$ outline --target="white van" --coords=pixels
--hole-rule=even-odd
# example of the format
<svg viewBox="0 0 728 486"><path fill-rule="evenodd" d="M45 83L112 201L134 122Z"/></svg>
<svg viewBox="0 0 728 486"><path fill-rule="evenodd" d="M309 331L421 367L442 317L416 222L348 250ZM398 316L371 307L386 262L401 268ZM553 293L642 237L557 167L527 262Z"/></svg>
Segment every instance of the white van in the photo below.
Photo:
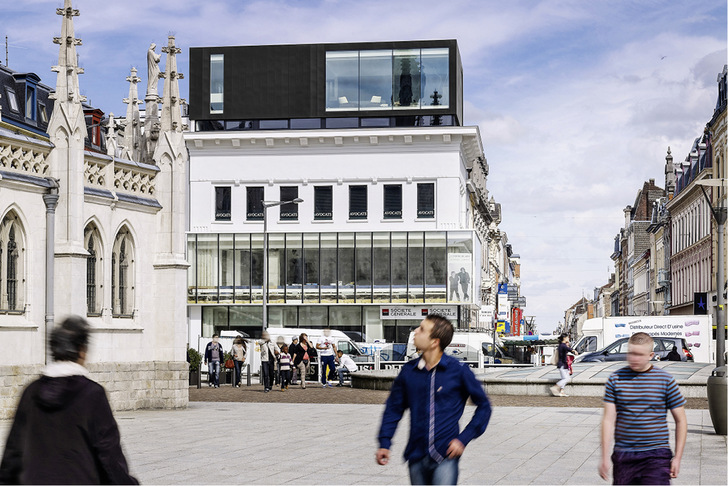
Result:
<svg viewBox="0 0 728 486"><path fill-rule="evenodd" d="M493 338L492 333L483 332L455 331L452 341L449 346L445 349L445 353L459 360L468 361L478 361L478 352L482 351L485 357L492 356L493 348ZM406 357L411 360L417 356L417 351L414 344L414 331L411 331L408 339ZM512 362L512 360L506 356L504 351L496 340L496 359L502 362Z"/></svg>
<svg viewBox="0 0 728 486"><path fill-rule="evenodd" d="M272 342L278 344L282 342L289 345L294 337L296 338L305 333L312 345L315 345L318 339L324 337L323 329L299 328L274 328L270 327L266 330L269 334ZM344 353L353 357L363 356L363 352L359 348L346 334L341 331L331 329L330 337L334 338L336 342L336 348Z"/></svg>

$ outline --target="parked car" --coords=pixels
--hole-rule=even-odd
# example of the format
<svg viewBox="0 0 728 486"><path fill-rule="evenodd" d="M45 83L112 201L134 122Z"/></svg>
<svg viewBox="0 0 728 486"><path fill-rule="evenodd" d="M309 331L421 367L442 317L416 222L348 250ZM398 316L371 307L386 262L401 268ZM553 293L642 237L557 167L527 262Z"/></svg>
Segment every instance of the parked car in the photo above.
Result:
<svg viewBox="0 0 728 486"><path fill-rule="evenodd" d="M576 357L575 362L594 362L617 361L627 361L628 338L622 338L609 345L597 351L582 354ZM686 340L682 338L654 337L654 347L655 359L662 360L666 360L668 355L672 350L676 346L682 361L694 361L693 356L688 347Z"/></svg>

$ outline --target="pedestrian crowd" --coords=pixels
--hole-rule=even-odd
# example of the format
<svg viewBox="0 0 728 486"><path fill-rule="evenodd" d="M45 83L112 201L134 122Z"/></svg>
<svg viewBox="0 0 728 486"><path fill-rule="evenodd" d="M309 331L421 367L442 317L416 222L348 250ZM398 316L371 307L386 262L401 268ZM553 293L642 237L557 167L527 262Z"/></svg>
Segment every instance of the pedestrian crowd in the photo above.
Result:
<svg viewBox="0 0 728 486"><path fill-rule="evenodd" d="M291 386L300 385L300 389L306 389L307 379L310 375L314 358L318 358L320 381L323 387L343 387L348 374L358 370L358 366L351 357L336 348L336 343L329 329L323 329L323 335L314 341L305 332L291 339L291 343L286 343L284 337L279 337L274 344L268 331L264 331L258 344L261 362L260 375L266 393L272 391L274 386L279 386L281 391L286 391ZM220 388L220 371L225 368L234 369L233 386L238 387L242 386L242 370L245 365L248 354L246 341L241 337L236 337L229 352L230 359L224 359L227 355L220 342L218 334L214 334L212 341L207 344L204 355L204 363L208 368L208 387ZM332 382L338 376L338 383L334 386Z"/></svg>

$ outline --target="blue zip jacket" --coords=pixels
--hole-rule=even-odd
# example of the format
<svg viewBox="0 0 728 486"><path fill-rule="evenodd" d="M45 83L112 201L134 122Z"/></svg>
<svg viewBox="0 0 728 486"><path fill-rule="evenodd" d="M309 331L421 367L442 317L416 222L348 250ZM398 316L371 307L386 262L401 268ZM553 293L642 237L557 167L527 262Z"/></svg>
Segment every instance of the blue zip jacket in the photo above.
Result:
<svg viewBox="0 0 728 486"><path fill-rule="evenodd" d="M491 416L491 407L482 385L476 378L468 365L444 354L434 370L427 370L422 359L418 358L406 363L393 383L390 395L387 401L378 437L380 448L390 449L393 436L405 410L410 409L411 426L409 440L404 452L404 458L408 461L417 460L428 455L429 436L431 377L435 369L435 438L434 443L436 451L444 458L451 441L457 437L465 446L472 440L484 433ZM461 433L459 429L459 420L462 416L468 398L472 399L477 408L470 422Z"/></svg>

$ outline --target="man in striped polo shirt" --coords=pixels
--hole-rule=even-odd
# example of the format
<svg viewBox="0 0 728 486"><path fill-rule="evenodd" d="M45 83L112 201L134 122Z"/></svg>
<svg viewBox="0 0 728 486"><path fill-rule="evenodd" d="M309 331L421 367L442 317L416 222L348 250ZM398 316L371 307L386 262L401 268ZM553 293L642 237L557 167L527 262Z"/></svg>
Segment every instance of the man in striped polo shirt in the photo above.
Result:
<svg viewBox="0 0 728 486"><path fill-rule="evenodd" d="M628 366L613 373L608 380L605 389L603 418L601 425L601 460L598 472L603 479L608 479L609 469L609 450L614 437L614 450L612 456L614 484L670 484L670 478L677 478L687 435L687 423L684 407L685 401L674 378L667 372L652 366L654 340L647 334L640 332L631 336L628 343ZM669 408L676 424L675 456L671 453L666 413Z"/></svg>

